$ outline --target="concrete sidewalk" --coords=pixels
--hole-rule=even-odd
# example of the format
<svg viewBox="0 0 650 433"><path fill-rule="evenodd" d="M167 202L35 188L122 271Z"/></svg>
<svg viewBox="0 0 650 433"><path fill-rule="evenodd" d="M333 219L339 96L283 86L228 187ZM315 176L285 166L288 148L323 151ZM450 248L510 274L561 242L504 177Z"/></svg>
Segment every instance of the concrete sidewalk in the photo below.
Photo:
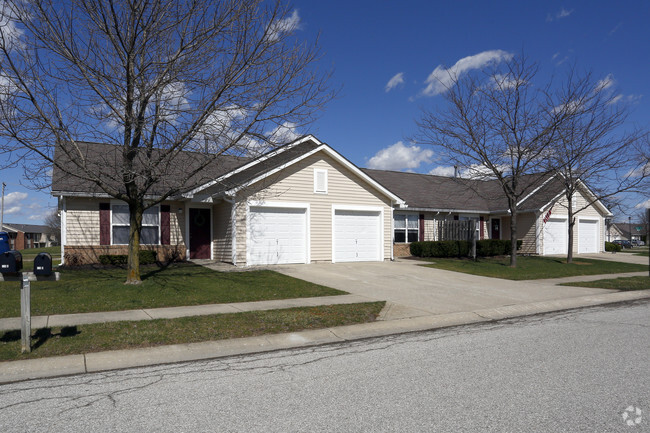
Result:
<svg viewBox="0 0 650 433"><path fill-rule="evenodd" d="M122 350L19 361L0 362L0 383L133 367L189 361L347 341L401 333L421 331L570 309L650 298L650 290L630 292L615 292L603 289L557 286L558 283L647 274L643 273L585 276L543 280L515 281L469 275L417 266L418 262L405 260L390 263L320 264L293 266L277 266L275 270L299 278L347 291L350 295L226 304L220 304L110 312L33 317L32 327L69 326L101 322L129 320L145 320L308 306L342 304L386 300L387 304L376 322L283 334L128 350ZM20 318L0 319L0 330L19 329Z"/></svg>

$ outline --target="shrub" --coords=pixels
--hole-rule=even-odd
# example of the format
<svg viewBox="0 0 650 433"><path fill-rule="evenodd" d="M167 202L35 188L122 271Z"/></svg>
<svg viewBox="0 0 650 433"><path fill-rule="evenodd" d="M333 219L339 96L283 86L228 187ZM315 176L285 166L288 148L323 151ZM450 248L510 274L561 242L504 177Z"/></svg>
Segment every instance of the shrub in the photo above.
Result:
<svg viewBox="0 0 650 433"><path fill-rule="evenodd" d="M99 258L100 263L104 265L123 266L127 264L128 259L128 255L100 255ZM147 264L152 264L156 262L156 252L149 250L140 250L139 253L140 264L146 265Z"/></svg>
<svg viewBox="0 0 650 433"><path fill-rule="evenodd" d="M410 251L413 256L420 257L467 257L471 254L472 243L468 241L427 241L423 242L414 242L410 244ZM477 256L484 257L510 254L510 250L511 240L506 240L487 239L483 240L477 240ZM517 244L517 249L521 249L522 241L518 239Z"/></svg>
<svg viewBox="0 0 650 433"><path fill-rule="evenodd" d="M622 246L618 244L611 242L605 242L605 251L610 252L619 252L622 250Z"/></svg>

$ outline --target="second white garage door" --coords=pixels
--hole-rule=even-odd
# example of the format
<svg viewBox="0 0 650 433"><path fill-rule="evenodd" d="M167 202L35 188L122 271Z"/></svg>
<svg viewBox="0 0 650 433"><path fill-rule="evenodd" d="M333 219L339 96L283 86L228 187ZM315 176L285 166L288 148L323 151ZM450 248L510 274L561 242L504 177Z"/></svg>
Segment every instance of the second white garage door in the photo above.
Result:
<svg viewBox="0 0 650 433"><path fill-rule="evenodd" d="M543 243L545 255L552 254L567 254L567 220L559 218L550 218L544 225Z"/></svg>
<svg viewBox="0 0 650 433"><path fill-rule="evenodd" d="M336 210L334 214L333 253L333 262L364 261L377 261L382 260L381 247L381 212L377 211Z"/></svg>
<svg viewBox="0 0 650 433"><path fill-rule="evenodd" d="M598 251L599 240L598 231L598 220L579 220L578 227L578 253L582 254L585 253L597 253Z"/></svg>
<svg viewBox="0 0 650 433"><path fill-rule="evenodd" d="M290 263L307 263L307 232L306 209L294 208L251 207L249 211L247 246L248 255L247 260L247 265L283 264Z"/></svg>

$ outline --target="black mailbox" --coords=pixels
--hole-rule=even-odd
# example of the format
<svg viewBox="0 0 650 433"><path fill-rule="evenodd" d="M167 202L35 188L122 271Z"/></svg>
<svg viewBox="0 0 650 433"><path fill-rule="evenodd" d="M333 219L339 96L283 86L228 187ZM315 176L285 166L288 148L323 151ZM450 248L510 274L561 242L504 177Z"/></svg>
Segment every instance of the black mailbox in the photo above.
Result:
<svg viewBox="0 0 650 433"><path fill-rule="evenodd" d="M39 276L50 276L52 273L52 259L50 254L46 252L41 252L35 257L33 271L34 275Z"/></svg>
<svg viewBox="0 0 650 433"><path fill-rule="evenodd" d="M5 274L15 274L21 272L23 265L22 257L21 253L15 250L11 250L0 254L0 273Z"/></svg>

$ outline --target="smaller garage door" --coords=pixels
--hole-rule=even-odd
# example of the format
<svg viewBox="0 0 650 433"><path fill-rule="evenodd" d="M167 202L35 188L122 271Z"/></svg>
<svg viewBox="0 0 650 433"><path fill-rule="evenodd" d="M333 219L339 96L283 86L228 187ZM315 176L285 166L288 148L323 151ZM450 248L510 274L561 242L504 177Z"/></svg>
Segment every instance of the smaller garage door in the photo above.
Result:
<svg viewBox="0 0 650 433"><path fill-rule="evenodd" d="M578 224L578 253L597 253L599 244L598 227L599 225L597 220L580 220Z"/></svg>
<svg viewBox="0 0 650 433"><path fill-rule="evenodd" d="M297 263L307 263L307 232L306 209L261 207L251 207L249 211L248 239L248 265L255 265Z"/></svg>
<svg viewBox="0 0 650 433"><path fill-rule="evenodd" d="M557 254L567 254L567 228L566 219L554 218L550 218L544 225L543 237L544 255Z"/></svg>
<svg viewBox="0 0 650 433"><path fill-rule="evenodd" d="M364 211L336 210L334 217L334 242L333 261L338 262L365 261L377 261L382 260L381 247L381 213L378 211Z"/></svg>

